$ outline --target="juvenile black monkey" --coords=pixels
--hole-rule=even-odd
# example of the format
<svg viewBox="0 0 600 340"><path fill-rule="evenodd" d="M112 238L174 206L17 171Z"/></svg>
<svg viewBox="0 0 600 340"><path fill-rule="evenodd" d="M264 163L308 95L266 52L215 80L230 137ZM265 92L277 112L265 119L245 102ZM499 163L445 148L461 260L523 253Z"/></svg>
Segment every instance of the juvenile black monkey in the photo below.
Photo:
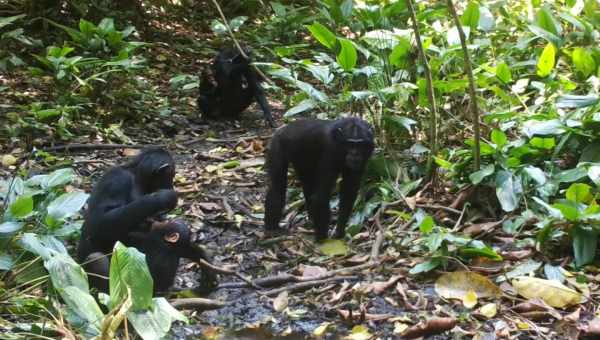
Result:
<svg viewBox="0 0 600 340"><path fill-rule="evenodd" d="M371 126L366 122L358 118L344 118L335 121L319 120L298 120L278 130L271 140L267 153L267 168L269 183L265 205L265 226L267 230L277 229L285 205L288 165L292 164L302 185L309 216L315 226L317 241L328 237L330 214L329 200L339 175L342 176L339 214L335 231L335 238L344 237L345 228L355 201L366 164L374 149L374 138Z"/></svg>
<svg viewBox="0 0 600 340"><path fill-rule="evenodd" d="M129 245L129 233L135 231L145 231L149 230L148 219L175 208L177 201L177 195L173 188L173 180L175 172L175 164L169 152L161 148L148 148L143 150L132 160L126 164L109 169L95 186L88 200L88 207L84 217L81 237L77 250L77 256L81 262L94 252L109 253L118 240L125 244Z"/></svg>
<svg viewBox="0 0 600 340"><path fill-rule="evenodd" d="M151 275L153 279L155 292L166 292L173 284L180 258L187 258L193 261L204 259L210 262L208 254L201 248L191 244L191 233L186 224L179 220L172 220L163 222L154 222L148 232L137 231L129 233L129 246L134 247L146 255L146 260ZM99 252L88 255L88 262L86 266L87 273L96 274L89 276L91 285L103 292L108 292L108 281L110 258L111 257ZM216 277L213 272L203 270L202 279L206 286L212 287L216 282Z"/></svg>
<svg viewBox="0 0 600 340"><path fill-rule="evenodd" d="M249 49L243 49L248 58L242 55L236 47L222 49L213 61L212 70L216 84L211 81L206 73L203 73L197 101L198 107L203 116L214 119L221 118L229 119L236 118L256 100L264 113L264 118L271 127L275 127L270 108L261 85L261 78L251 65L251 53Z"/></svg>

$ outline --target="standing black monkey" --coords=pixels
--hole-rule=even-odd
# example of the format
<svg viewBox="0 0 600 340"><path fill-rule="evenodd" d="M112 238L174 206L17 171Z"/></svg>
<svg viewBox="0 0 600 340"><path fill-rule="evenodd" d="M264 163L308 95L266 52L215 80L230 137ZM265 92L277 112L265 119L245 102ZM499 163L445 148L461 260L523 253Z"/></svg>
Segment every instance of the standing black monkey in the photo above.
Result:
<svg viewBox="0 0 600 340"><path fill-rule="evenodd" d="M191 233L186 224L178 220L153 223L149 231L145 232L138 231L129 233L129 244L145 254L150 273L153 279L155 292L166 292L173 283L181 257L193 260L208 259L208 255L202 248L193 246L191 242ZM100 252L89 254L86 269L90 274L90 281L92 286L103 292L107 292L109 287L107 278L109 274L110 257ZM216 278L213 272L204 272L202 278L208 287L214 285Z"/></svg>
<svg viewBox="0 0 600 340"><path fill-rule="evenodd" d="M244 52L249 58L244 57L236 47L231 48L223 48L213 60L212 69L216 85L208 78L207 74L203 73L197 101L198 107L203 115L210 118L236 118L256 100L263 111L265 119L271 127L276 127L263 89L260 83L263 80L250 64L251 52L244 48Z"/></svg>
<svg viewBox="0 0 600 340"><path fill-rule="evenodd" d="M317 120L298 120L278 130L271 140L267 154L267 170L270 182L265 204L265 226L267 230L277 229L285 203L288 166L291 162L302 185L309 216L315 226L317 241L327 237L330 219L329 199L340 173L342 177L340 192L340 205L335 237L340 238L344 236L345 228L358 192L362 175L366 164L374 149L374 139L371 125L358 118L344 118L335 121Z"/></svg>

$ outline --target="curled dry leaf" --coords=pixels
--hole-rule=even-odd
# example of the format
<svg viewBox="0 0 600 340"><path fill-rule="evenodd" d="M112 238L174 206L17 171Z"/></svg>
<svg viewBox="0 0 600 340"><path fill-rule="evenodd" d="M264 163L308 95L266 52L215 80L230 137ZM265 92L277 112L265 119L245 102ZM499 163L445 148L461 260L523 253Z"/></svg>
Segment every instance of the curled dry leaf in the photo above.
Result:
<svg viewBox="0 0 600 340"><path fill-rule="evenodd" d="M9 154L6 154L2 156L1 162L4 167L8 167L13 165L16 164L17 160L13 155Z"/></svg>
<svg viewBox="0 0 600 340"><path fill-rule="evenodd" d="M383 282L374 282L371 284L373 289L373 292L378 295L380 295L381 294L394 285L404 276L401 275L397 275L390 277L387 281Z"/></svg>
<svg viewBox="0 0 600 340"><path fill-rule="evenodd" d="M466 295L471 291L475 293L477 298L492 297L497 297L501 295L501 290L492 282L484 276L473 272L459 271L458 272L446 273L441 276L435 283L435 290L439 296L449 299L455 299L464 300Z"/></svg>
<svg viewBox="0 0 600 340"><path fill-rule="evenodd" d="M288 292L286 291L282 291L273 301L273 306L275 311L280 312L284 311L287 308L288 304Z"/></svg>
<svg viewBox="0 0 600 340"><path fill-rule="evenodd" d="M514 277L512 281L513 286L519 295L529 299L539 298L552 307L562 308L578 304L582 302L582 295L577 292L558 282L553 280L548 280L525 276Z"/></svg>
<svg viewBox="0 0 600 340"><path fill-rule="evenodd" d="M366 340L371 339L372 335L371 333L370 335L368 328L364 326L360 325L356 325L358 326L354 326L350 334L343 339L350 340Z"/></svg>
<svg viewBox="0 0 600 340"><path fill-rule="evenodd" d="M415 338L438 334L452 329L456 326L457 320L453 318L448 317L446 318L436 318L421 322L418 324L407 329L401 336L407 338Z"/></svg>

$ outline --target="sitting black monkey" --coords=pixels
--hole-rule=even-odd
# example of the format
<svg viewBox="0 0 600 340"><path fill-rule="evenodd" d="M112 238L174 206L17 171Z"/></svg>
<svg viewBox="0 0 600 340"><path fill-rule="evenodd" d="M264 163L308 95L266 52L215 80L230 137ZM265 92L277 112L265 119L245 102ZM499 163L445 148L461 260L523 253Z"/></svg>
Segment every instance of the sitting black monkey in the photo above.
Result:
<svg viewBox="0 0 600 340"><path fill-rule="evenodd" d="M263 89L260 83L263 80L250 64L250 50L243 49L248 58L242 55L236 47L222 49L213 61L212 70L216 85L208 78L207 74L203 73L197 101L198 107L203 115L210 118L224 118L228 119L236 118L256 100L263 111L265 119L271 127L276 127Z"/></svg>
<svg viewBox="0 0 600 340"><path fill-rule="evenodd" d="M166 292L173 284L180 258L187 258L193 261L201 259L208 260L208 255L202 248L193 246L191 242L191 233L186 224L178 220L156 222L152 224L150 231L146 232L137 231L129 233L129 246L134 247L146 255L146 260L151 275L153 279L155 292ZM103 292L108 292L109 283L107 279L109 272L110 257L98 252L90 254L86 268L90 274L90 282L92 286ZM207 287L215 285L216 279L214 273L204 271L202 278Z"/></svg>
<svg viewBox="0 0 600 340"><path fill-rule="evenodd" d="M330 217L329 199L340 173L342 177L340 192L340 205L335 237L340 238L344 236L346 224L348 220L358 192L362 175L366 164L374 149L374 138L371 126L360 118L344 118L335 121L317 120L298 120L278 130L271 140L267 154L267 171L270 182L265 204L265 226L268 232L278 228L285 202L286 195L288 164L292 164L302 185L309 216L315 226L317 241L328 237Z"/></svg>
<svg viewBox="0 0 600 340"><path fill-rule="evenodd" d="M177 203L177 196L173 186L173 180L175 173L175 164L169 152L161 148L148 148L143 150L132 160L126 164L109 169L95 186L88 201L88 208L86 212L81 236L77 250L77 256L80 262L84 263L84 268L91 272L101 273L102 269L98 264L90 264L92 259L106 258L105 254L111 253L115 243L120 241L127 246L133 246L132 234L136 232L149 232L151 219L174 208ZM102 289L102 283L96 284ZM210 262L209 258L204 259Z"/></svg>
<svg viewBox="0 0 600 340"><path fill-rule="evenodd" d="M169 152L161 148L148 148L143 150L132 160L126 164L109 169L95 186L89 198L80 240L77 251L77 256L80 261L85 261L86 257L94 252L109 253L118 240L128 246L129 233L135 231L145 231L149 230L148 219L161 213L173 209L177 203L177 195L173 188L173 180L175 172L175 165L172 157Z"/></svg>

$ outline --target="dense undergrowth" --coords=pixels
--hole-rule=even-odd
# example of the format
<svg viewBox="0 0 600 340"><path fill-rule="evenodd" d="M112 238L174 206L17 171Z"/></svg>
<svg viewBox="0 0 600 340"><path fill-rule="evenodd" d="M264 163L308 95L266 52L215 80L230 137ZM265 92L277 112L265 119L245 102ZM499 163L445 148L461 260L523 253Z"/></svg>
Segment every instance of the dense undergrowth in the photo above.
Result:
<svg viewBox="0 0 600 340"><path fill-rule="evenodd" d="M223 6L229 21L224 24L213 7L209 17L187 16L194 4L165 1L132 1L140 7L116 8L101 2L57 1L60 5L39 6L28 0L5 7L0 22L0 112L3 177L0 187L3 214L0 225L0 315L11 314L10 320L0 316L0 330L48 336L67 333L111 337L126 316L141 336L151 338L166 334L172 321L186 318L160 298L153 298L150 279L144 284L131 286L132 279L148 275L143 258L132 249L116 248L114 257L132 264L117 281L110 297L100 299L110 314L101 309L89 292L87 280L63 244L72 244L79 234L80 214L87 195L79 189L71 170L42 171L47 175L31 176L25 165L35 160L48 167L63 168L52 153L38 150L51 145L73 142L132 143L125 126L161 122L171 130L178 120L195 117L194 99L200 66L192 59L188 65L174 65L171 57L191 51L207 60L220 45L231 44L228 29L255 50L257 65L272 79L266 90L285 105L284 121L303 116L333 118L349 114L362 116L376 127L378 151L369 166L367 179L347 232L352 237L382 218L391 247L423 258L410 268L411 275L478 265L481 258L501 262L507 247L495 245L494 235L512 239L513 245L539 254L528 269L541 277L592 290L598 283L595 278L600 211L597 200L600 177L600 142L597 130L600 125L600 5L595 0L456 2L465 33L478 97L467 96L469 84L458 31L445 2L416 1L416 16L433 81L436 103L429 100L425 69L420 61L410 14L405 1L355 1L321 0L316 6L309 2L226 2ZM474 122L468 111L471 99L479 103L481 136L478 150L474 138ZM413 220L411 230L418 236L405 241L396 226ZM184 27L203 27L183 38L175 34ZM522 268L502 276L507 280L529 271ZM475 153L482 155L480 168L475 169ZM160 34L172 34L167 45ZM447 210L431 210L432 205L445 206ZM460 214L447 219L448 211ZM439 116L430 114L434 105Z"/></svg>

